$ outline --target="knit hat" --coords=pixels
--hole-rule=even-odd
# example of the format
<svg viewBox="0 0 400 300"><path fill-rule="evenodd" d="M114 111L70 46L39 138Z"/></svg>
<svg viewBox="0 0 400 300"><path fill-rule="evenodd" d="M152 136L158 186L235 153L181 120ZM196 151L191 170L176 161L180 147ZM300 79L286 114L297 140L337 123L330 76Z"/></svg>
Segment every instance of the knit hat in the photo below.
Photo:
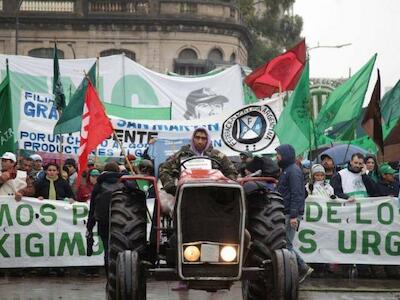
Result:
<svg viewBox="0 0 400 300"><path fill-rule="evenodd" d="M320 164L316 164L314 165L313 165L311 169L311 173L314 175L316 173L321 173L325 174L325 170L323 166Z"/></svg>

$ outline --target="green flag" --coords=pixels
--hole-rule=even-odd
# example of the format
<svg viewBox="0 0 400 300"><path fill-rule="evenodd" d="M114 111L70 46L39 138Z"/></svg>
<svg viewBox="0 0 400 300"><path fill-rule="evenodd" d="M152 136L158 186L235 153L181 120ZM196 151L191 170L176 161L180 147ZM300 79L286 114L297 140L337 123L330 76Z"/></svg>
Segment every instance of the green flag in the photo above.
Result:
<svg viewBox="0 0 400 300"><path fill-rule="evenodd" d="M280 116L276 126L275 126L274 130L278 136L281 144L289 144L293 146L296 152L296 155L302 153L310 147L313 135L312 134L312 121L310 117L310 107L309 105L310 101L309 78L309 63L307 61L299 81L294 91L290 97L286 106Z"/></svg>
<svg viewBox="0 0 400 300"><path fill-rule="evenodd" d="M395 124L396 124L398 120L400 117L400 80L399 80L394 87L384 94L381 101L381 113L386 125L390 127L390 125Z"/></svg>
<svg viewBox="0 0 400 300"><path fill-rule="evenodd" d="M81 126L83 110L84 103L87 86L87 81L85 77L72 96L54 128L53 134L61 134L77 132L81 130ZM91 68L88 73L89 78L94 84L96 76L96 63Z"/></svg>
<svg viewBox="0 0 400 300"><path fill-rule="evenodd" d="M10 82L8 66L8 59L6 62L7 65L6 70L6 76L0 85L0 155L7 151L16 153L15 152L14 134L13 127L12 108L12 104L10 86Z"/></svg>
<svg viewBox="0 0 400 300"><path fill-rule="evenodd" d="M367 89L369 83L370 77L377 55L375 54L358 72L337 88L330 94L327 100L321 109L316 121L316 133L321 137L324 135L344 140L349 138L357 125ZM335 130L343 125L345 128L339 130ZM336 133L334 135L332 131Z"/></svg>
<svg viewBox="0 0 400 300"><path fill-rule="evenodd" d="M58 55L57 45L55 42L54 48L53 69L53 93L55 98L54 99L54 104L57 110L59 111L63 111L66 105L64 91L63 92L63 87L61 82L59 66Z"/></svg>

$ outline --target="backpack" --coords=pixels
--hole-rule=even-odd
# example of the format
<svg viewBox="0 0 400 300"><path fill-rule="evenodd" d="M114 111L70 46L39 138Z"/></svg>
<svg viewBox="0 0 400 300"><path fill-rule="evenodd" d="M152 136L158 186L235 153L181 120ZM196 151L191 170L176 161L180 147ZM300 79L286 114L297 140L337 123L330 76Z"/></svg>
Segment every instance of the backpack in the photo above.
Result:
<svg viewBox="0 0 400 300"><path fill-rule="evenodd" d="M111 200L113 192L120 190L124 187L124 184L120 182L111 183L103 182L100 186L99 192L97 194L95 198L95 209L94 216L96 221L101 223L108 224L109 220L109 213Z"/></svg>

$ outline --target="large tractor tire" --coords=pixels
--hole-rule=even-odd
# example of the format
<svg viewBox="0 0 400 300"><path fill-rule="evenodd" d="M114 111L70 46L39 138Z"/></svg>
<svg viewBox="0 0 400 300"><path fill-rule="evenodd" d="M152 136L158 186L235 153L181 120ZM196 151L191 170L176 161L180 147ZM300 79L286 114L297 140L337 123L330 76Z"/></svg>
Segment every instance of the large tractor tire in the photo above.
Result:
<svg viewBox="0 0 400 300"><path fill-rule="evenodd" d="M128 299L133 300L146 300L146 279L143 273L143 269L138 253L134 251L127 250L118 254L117 265L116 292L117 300L124 300Z"/></svg>
<svg viewBox="0 0 400 300"><path fill-rule="evenodd" d="M118 191L113 194L110 206L110 223L108 263L108 272L107 289L108 299L111 300L117 299L116 287L117 283L117 260L119 253L123 253L127 250L131 250L136 252L140 259L143 255L146 248L146 200L144 195L137 194L133 195L122 191Z"/></svg>
<svg viewBox="0 0 400 300"><path fill-rule="evenodd" d="M245 266L250 267L264 267L263 262L272 259L274 251L286 247L286 238L284 208L282 197L277 193L264 190L260 190L247 195L247 215L246 228L249 232L251 236L251 241L250 248L245 261ZM242 285L243 299L248 300L274 299L274 281L272 271L269 275L266 271L264 274L260 274L259 278L254 280L243 280Z"/></svg>

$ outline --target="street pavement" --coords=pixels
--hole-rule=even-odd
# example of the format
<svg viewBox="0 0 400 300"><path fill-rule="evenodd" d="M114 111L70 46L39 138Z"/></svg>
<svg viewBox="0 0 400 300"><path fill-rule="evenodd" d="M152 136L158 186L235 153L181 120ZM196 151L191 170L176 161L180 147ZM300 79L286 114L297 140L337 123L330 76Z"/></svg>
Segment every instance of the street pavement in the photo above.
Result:
<svg viewBox="0 0 400 300"><path fill-rule="evenodd" d="M31 299L42 299L46 300L61 299L66 299L70 300L79 299L105 299L105 281L104 277L88 278L77 276L70 276L62 278L54 277L27 277L0 277L0 300L10 299L14 300ZM357 300L400 300L400 280L390 280L360 279L351 281L347 279L324 279L310 278L301 286L299 299L304 300L312 300L316 299L331 300L348 300L352 299ZM240 283L235 284L230 291L221 291L214 293L208 293L200 291L195 291L175 292L170 289L176 285L176 282L160 282L152 281L148 283L148 294L147 299L167 300L184 300L188 299L203 300L224 300L241 299L241 288Z"/></svg>

